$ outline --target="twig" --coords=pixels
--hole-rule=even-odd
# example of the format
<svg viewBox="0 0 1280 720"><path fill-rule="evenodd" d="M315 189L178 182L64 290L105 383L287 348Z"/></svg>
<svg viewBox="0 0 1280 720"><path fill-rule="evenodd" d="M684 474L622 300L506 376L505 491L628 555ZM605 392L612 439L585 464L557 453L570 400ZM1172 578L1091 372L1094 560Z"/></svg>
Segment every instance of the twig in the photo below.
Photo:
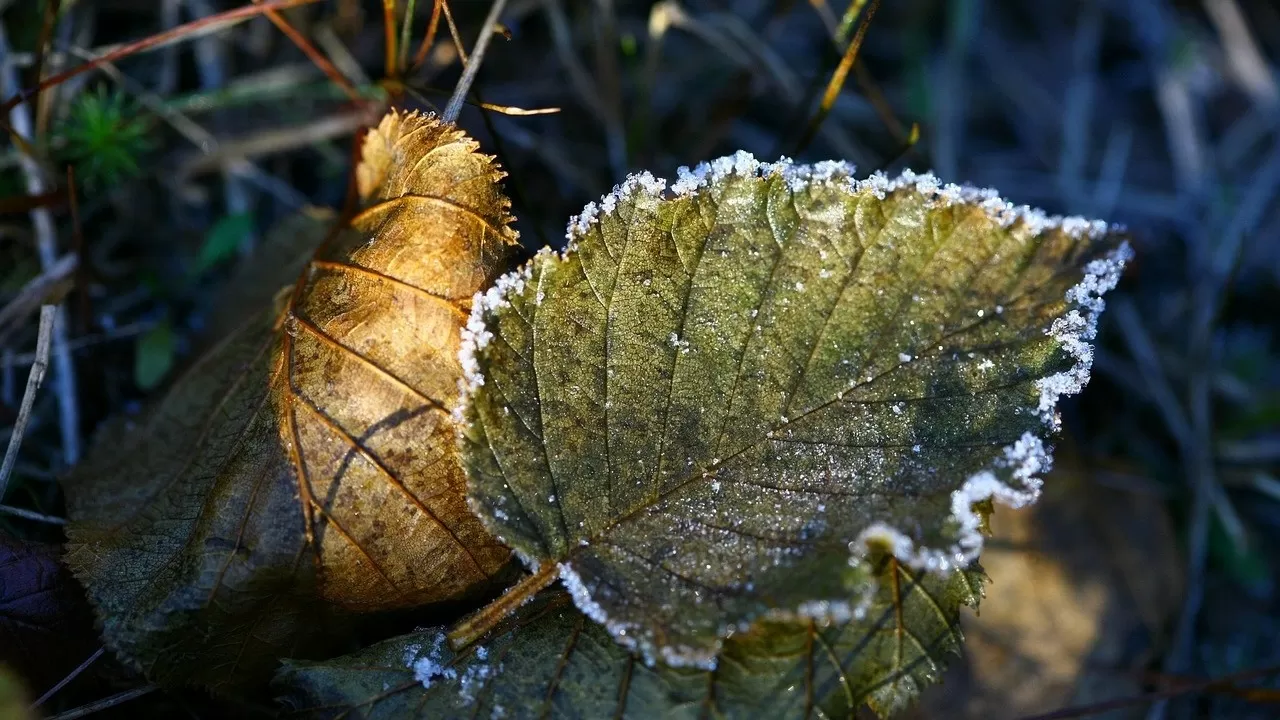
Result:
<svg viewBox="0 0 1280 720"><path fill-rule="evenodd" d="M69 349L74 352L103 343L121 339L134 337L151 330L157 322L153 320L148 320L128 324L117 327L107 332L87 335L69 341ZM35 351L21 354L6 354L4 362L16 365L30 364L35 361L36 355Z"/></svg>
<svg viewBox="0 0 1280 720"><path fill-rule="evenodd" d="M1205 0L1204 5L1220 36L1222 49L1226 57L1227 65L1238 84L1248 93L1258 105L1268 108L1273 112L1280 94L1268 63L1251 34L1248 23L1235 0Z"/></svg>
<svg viewBox="0 0 1280 720"><path fill-rule="evenodd" d="M41 310L37 342L37 356L31 367L17 419L10 438L3 462L0 466L0 501L4 497L8 482L27 426L29 422L36 395L43 381L48 365L52 333L57 317L57 307L52 305L44 305Z"/></svg>
<svg viewBox="0 0 1280 720"><path fill-rule="evenodd" d="M113 48L96 59L40 81L37 86L17 92L0 107L3 111L8 112L27 101L36 94L95 68L103 62L114 62L128 56L225 29L230 26L259 15L268 10L277 10L315 3L319 0L268 0L258 4L243 6L181 25L170 30Z"/></svg>
<svg viewBox="0 0 1280 720"><path fill-rule="evenodd" d="M348 95L351 100L360 103L363 99L360 94L347 78L321 53L312 45L310 41L296 29L279 13L272 9L263 11L271 22L297 46L316 66ZM255 4L264 5L264 0L253 0Z"/></svg>
<svg viewBox="0 0 1280 720"><path fill-rule="evenodd" d="M1134 696L1118 698L1091 704L1065 708L1047 713L1031 716L1025 716L1020 720L1064 720L1089 716L1161 700L1166 700L1180 696L1210 692L1229 692L1242 682L1260 680L1269 676L1280 674L1280 667L1269 667L1245 671L1218 678L1191 682L1175 687Z"/></svg>
<svg viewBox="0 0 1280 720"><path fill-rule="evenodd" d="M353 133L371 123L371 114L364 109L326 117L298 126L265 130L243 139L234 139L223 142L213 153L196 156L182 166L177 173L180 178L188 178L194 175L216 170L235 162L291 150Z"/></svg>
<svg viewBox="0 0 1280 720"><path fill-rule="evenodd" d="M45 5L40 31L35 50L36 58L33 76L37 81L41 78L45 70L44 65L48 48L51 43L54 29L56 25L61 3L60 0L49 0ZM36 107L35 130L35 135L43 135L47 129L48 117L48 98L41 98L36 96L32 98L32 105Z"/></svg>
<svg viewBox="0 0 1280 720"><path fill-rule="evenodd" d="M40 513L22 508L5 505L0 505L0 513L6 514L32 521L56 525L65 525L68 521L64 518Z"/></svg>
<svg viewBox="0 0 1280 720"><path fill-rule="evenodd" d="M480 67L485 53L494 33L494 28L502 11L505 7L507 0L494 0L489 13L485 20L470 59L442 116L443 120L451 123L455 122L461 110L463 102L473 83Z"/></svg>
<svg viewBox="0 0 1280 720"><path fill-rule="evenodd" d="M150 693L158 689L157 685L147 685L131 690L122 692L82 706L51 716L47 720L72 720L92 714L115 706Z"/></svg>
<svg viewBox="0 0 1280 720"><path fill-rule="evenodd" d="M416 11L416 0L408 0L402 19L400 38L398 44L398 56L395 61L395 78L401 78L408 68L409 53L413 22L413 18Z"/></svg>
<svg viewBox="0 0 1280 720"><path fill-rule="evenodd" d="M453 17L448 0L441 0L442 10L452 39L457 52L464 67L468 64L468 55L465 49L465 46Z"/></svg>
<svg viewBox="0 0 1280 720"><path fill-rule="evenodd" d="M69 253L56 260L54 264L26 283L8 303L0 307L0 343L4 342L13 327L26 318L41 305L60 302L63 291L60 287L72 277L78 266L78 255Z"/></svg>
<svg viewBox="0 0 1280 720"><path fill-rule="evenodd" d="M67 325L65 309L59 304L54 316L52 330L53 360L62 444L63 460L68 467L77 461L80 453L79 418L74 366L67 345ZM58 262L57 235L52 215L47 208L39 207L31 211L30 216L36 236L37 248L42 270L48 272ZM9 123L15 136L28 144L35 140L30 109L20 104L9 108ZM47 189L40 165L35 158L24 154L20 159L28 193L32 195L41 195ZM17 92L20 87L17 73L7 61L9 44L6 32L0 26L0 63L3 67L3 86Z"/></svg>
<svg viewBox="0 0 1280 720"><path fill-rule="evenodd" d="M100 647L88 658L61 680L42 695L30 706L33 711L47 701L55 694L77 677L104 654L106 648Z"/></svg>
<svg viewBox="0 0 1280 720"><path fill-rule="evenodd" d="M425 34L417 52L416 52L409 70L415 70L422 65L425 61L430 50L433 45L437 32L443 4L442 0L434 0L431 16Z"/></svg>
<svg viewBox="0 0 1280 720"><path fill-rule="evenodd" d="M873 0L861 21L854 37L846 49L826 88L818 110L810 120L804 134L796 147L794 154L798 155L810 142L833 107L856 58L871 23L880 5L880 0Z"/></svg>
<svg viewBox="0 0 1280 720"><path fill-rule="evenodd" d="M398 55L397 40L395 29L395 18L396 0L382 0L383 9L384 39L384 49L385 53L384 66L384 73L386 77L394 79L399 78L397 59ZM404 20L406 26L411 25L411 14L406 13Z"/></svg>

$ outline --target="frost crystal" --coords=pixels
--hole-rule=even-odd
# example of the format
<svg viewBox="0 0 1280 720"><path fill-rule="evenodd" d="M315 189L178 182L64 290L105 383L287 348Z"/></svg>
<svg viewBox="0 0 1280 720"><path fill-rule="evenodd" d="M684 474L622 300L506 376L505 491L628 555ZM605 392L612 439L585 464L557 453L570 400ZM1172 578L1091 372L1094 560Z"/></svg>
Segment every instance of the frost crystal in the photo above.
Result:
<svg viewBox="0 0 1280 720"><path fill-rule="evenodd" d="M461 331L461 340L458 358L463 373L459 381L459 401L451 415L459 432L465 426L465 412L471 393L477 388L484 385L485 380L480 368L478 356L491 342L493 335L485 323L485 315L510 304L508 297L520 293L531 276L533 265L542 254L541 252L522 267L498 278L488 290L474 295L472 302L472 308L466 324Z"/></svg>
<svg viewBox="0 0 1280 720"><path fill-rule="evenodd" d="M1055 320L1048 331L1049 335L1061 343L1066 351L1077 360L1072 368L1040 380L1037 384L1040 391L1039 414L1045 423L1056 430L1059 423L1055 408L1060 396L1079 393L1088 382L1093 360L1093 352L1088 342L1095 337L1098 318L1105 306L1102 296L1117 285L1126 262L1132 258L1134 252L1126 242L1105 257L1088 263L1085 268L1085 274L1081 282L1067 291L1065 299L1077 307L1064 316Z"/></svg>
<svg viewBox="0 0 1280 720"><path fill-rule="evenodd" d="M422 646L417 644L408 646L404 653L404 664L413 671L415 680L426 689L431 687L436 678L442 677L449 681L457 678L457 670L443 663L441 653L445 637L441 634L436 636L432 649L424 655L421 654Z"/></svg>
<svg viewBox="0 0 1280 720"><path fill-rule="evenodd" d="M636 641L638 626L611 619L598 602L593 599L591 590L587 588L580 575L566 563L559 563L558 567L560 579L580 611L589 618L602 625L620 646L632 651L640 649ZM709 670L715 669L719 646L708 654L705 650L680 647L664 646L657 649L658 656L665 664L675 667L694 667ZM646 646L643 653L646 663L652 666L654 662L653 648Z"/></svg>

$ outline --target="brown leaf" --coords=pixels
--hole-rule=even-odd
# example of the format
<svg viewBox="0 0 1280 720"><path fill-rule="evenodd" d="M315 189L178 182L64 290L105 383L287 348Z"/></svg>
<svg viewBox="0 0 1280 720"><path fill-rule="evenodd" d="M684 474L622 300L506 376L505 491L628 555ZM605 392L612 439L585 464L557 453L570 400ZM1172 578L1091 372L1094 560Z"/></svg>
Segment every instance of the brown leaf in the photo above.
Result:
<svg viewBox="0 0 1280 720"><path fill-rule="evenodd" d="M1174 528L1159 496L1111 488L1091 481L1068 447L1059 449L1060 468L1046 479L1044 497L1036 506L1019 510L998 509L991 519L996 538L983 554L983 564L991 579L991 588L979 614L963 618L966 639L965 660L924 703L923 718L1021 717L1141 694L1141 679L1182 599L1182 569ZM1143 718L1148 707L1137 704L1106 716L1118 718Z"/></svg>
<svg viewBox="0 0 1280 720"><path fill-rule="evenodd" d="M39 690L54 685L98 648L92 624L92 617L80 590L69 573L58 560L58 550L55 546L29 542L0 533L0 664L7 664L19 671L32 688Z"/></svg>
<svg viewBox="0 0 1280 720"><path fill-rule="evenodd" d="M191 369L136 427L108 431L91 457L67 481L72 564L99 610L107 643L158 681L197 681L216 685L266 678L281 653L315 653L323 643L325 613L315 596L338 608L369 612L455 598L480 584L505 564L509 552L488 535L467 508L449 411L457 395L459 334L473 295L503 270L515 235L498 182L504 174L462 132L429 116L390 114L366 138L358 185L363 208L347 225L329 233L292 288L245 321ZM281 285L264 279L251 292Z"/></svg>

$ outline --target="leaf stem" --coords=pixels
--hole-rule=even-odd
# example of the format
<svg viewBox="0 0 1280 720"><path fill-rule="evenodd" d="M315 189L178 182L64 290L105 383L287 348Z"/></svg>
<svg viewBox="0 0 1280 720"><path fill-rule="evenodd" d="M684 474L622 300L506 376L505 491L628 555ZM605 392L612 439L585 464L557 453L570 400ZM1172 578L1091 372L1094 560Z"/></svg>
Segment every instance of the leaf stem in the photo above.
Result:
<svg viewBox="0 0 1280 720"><path fill-rule="evenodd" d="M448 636L451 647L457 651L473 643L491 631L500 622L521 606L533 598L537 593L551 584L559 577L557 564L548 562L542 564L538 571L526 577L510 588L500 597L469 617L460 622L449 632Z"/></svg>

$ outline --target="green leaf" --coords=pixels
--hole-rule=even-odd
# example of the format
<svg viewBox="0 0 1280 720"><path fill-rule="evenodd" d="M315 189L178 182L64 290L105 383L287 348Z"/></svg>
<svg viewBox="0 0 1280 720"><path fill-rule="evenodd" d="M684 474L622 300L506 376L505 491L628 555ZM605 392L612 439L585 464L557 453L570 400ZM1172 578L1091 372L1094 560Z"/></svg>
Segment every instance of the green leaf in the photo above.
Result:
<svg viewBox="0 0 1280 720"><path fill-rule="evenodd" d="M173 367L175 348L175 338L171 322L166 317L137 338L135 352L134 379L138 387L145 390L157 387Z"/></svg>
<svg viewBox="0 0 1280 720"><path fill-rule="evenodd" d="M235 255L243 240L253 229L253 217L251 213L237 213L221 217L209 231L201 247L197 258L195 272L199 274L204 274L217 265Z"/></svg>
<svg viewBox="0 0 1280 720"><path fill-rule="evenodd" d="M982 548L975 503L992 497L1015 506L1033 501L1049 458L1039 436L1056 427L1055 401L1087 382L1096 317L1130 253L1119 234L1098 223L1015 208L989 191L940 185L930 174L853 181L842 163L760 165L743 153L682 173L672 188L646 174L633 177L570 223L570 246L563 255L546 250L476 300L461 354L469 385L459 408L472 507L495 535L514 548L532 569L553 564L579 607L622 643L673 665L713 666L723 638L763 616L840 619L873 579L861 557L869 545L884 545L911 567L944 570L968 564Z"/></svg>
<svg viewBox="0 0 1280 720"><path fill-rule="evenodd" d="M950 574L916 573L891 557L880 557L881 580L861 619L826 628L814 622L762 622L726 641L721 664L716 671L648 665L613 642L603 628L572 607L563 592L545 592L487 638L456 654L450 650L441 627L392 639L351 655L320 663L287 662L276 679L285 701L306 718L416 718L555 717L559 718L746 717L789 718L848 717L865 702L886 716L899 710L941 673L941 656L959 650L958 612L961 605L976 606L981 593L981 571L975 568Z"/></svg>

